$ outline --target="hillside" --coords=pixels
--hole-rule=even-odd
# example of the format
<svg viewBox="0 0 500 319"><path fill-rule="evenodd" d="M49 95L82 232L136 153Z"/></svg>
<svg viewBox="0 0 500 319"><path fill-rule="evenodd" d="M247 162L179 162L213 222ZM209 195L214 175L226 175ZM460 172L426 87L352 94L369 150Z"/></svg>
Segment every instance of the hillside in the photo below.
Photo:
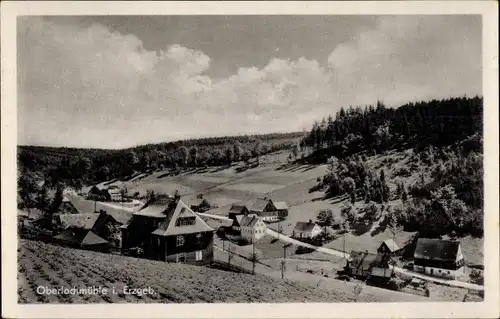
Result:
<svg viewBox="0 0 500 319"><path fill-rule="evenodd" d="M37 180L47 180L51 186L61 182L79 188L85 184L96 183L115 178L125 178L133 176L138 172L153 171L167 167L185 167L230 165L233 161L246 160L270 153L291 148L295 145L304 137L304 133L293 132L256 135L247 135L184 140L166 143L150 144L117 150L99 149L84 149L60 147L24 146L18 146L18 169L25 175Z"/></svg>
<svg viewBox="0 0 500 319"><path fill-rule="evenodd" d="M173 264L134 258L66 248L34 241L20 240L18 259L18 277L19 283L18 294L20 303L103 303L107 302L128 303L203 303L226 302L347 302L354 299L353 293L319 289L287 281L282 281L259 275L249 275L187 265ZM116 294L100 295L36 295L36 288L41 285L51 287L78 287L101 286L115 289ZM122 293L125 285L134 288L142 288L151 287L156 293L152 295L131 295ZM388 301L382 296L378 297L371 295L365 298L361 295L359 301Z"/></svg>

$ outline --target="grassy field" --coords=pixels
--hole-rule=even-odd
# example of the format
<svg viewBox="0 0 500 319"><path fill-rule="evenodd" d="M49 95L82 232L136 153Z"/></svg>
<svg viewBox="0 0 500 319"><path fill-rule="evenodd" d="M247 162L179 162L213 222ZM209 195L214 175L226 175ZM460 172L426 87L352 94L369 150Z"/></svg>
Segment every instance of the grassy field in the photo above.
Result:
<svg viewBox="0 0 500 319"><path fill-rule="evenodd" d="M294 282L275 279L268 276L242 274L201 267L152 261L127 257L66 248L34 241L20 240L18 258L18 299L20 303L196 303L237 302L345 302L353 300L353 296L348 293L302 285ZM63 294L53 295L36 294L37 286L56 287L79 287L100 286L115 290L116 294L110 292L104 295L67 295ZM154 294L134 295L124 293L124 286L132 288L152 287ZM383 296L360 297L360 301L389 301Z"/></svg>

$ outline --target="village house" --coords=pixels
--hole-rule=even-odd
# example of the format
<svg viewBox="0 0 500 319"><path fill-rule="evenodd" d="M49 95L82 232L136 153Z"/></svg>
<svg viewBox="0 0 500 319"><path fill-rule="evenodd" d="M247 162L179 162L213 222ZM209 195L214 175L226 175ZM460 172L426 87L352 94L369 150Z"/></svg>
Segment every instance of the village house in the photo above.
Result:
<svg viewBox="0 0 500 319"><path fill-rule="evenodd" d="M122 190L117 187L111 187L104 191L107 192L109 195L110 196L106 195L107 199L108 198L112 201L114 201L119 202L123 200Z"/></svg>
<svg viewBox="0 0 500 319"><path fill-rule="evenodd" d="M278 217L283 219L287 217L288 215L288 207L286 203L284 202L274 202L274 205L277 211L277 213Z"/></svg>
<svg viewBox="0 0 500 319"><path fill-rule="evenodd" d="M102 210L98 213L65 214L57 214L53 216L53 229L62 233L69 228L73 229L90 230L94 234L108 241L110 246L120 247L120 232L119 227L123 224L123 220L127 217L122 217L120 222L110 214Z"/></svg>
<svg viewBox="0 0 500 319"><path fill-rule="evenodd" d="M201 213L205 212L211 208L211 207L210 203L204 198L202 197L197 199L191 203L190 208L195 212L197 212Z"/></svg>
<svg viewBox="0 0 500 319"><path fill-rule="evenodd" d="M313 238L317 236L323 232L322 228L311 220L307 221L309 222L297 222L292 232L292 237L299 238Z"/></svg>
<svg viewBox="0 0 500 319"><path fill-rule="evenodd" d="M24 228L26 225L26 221L30 219L29 217L29 213L18 209L17 212L18 231L21 232Z"/></svg>
<svg viewBox="0 0 500 319"><path fill-rule="evenodd" d="M55 214L78 214L79 212L68 197L64 196L61 203L54 213Z"/></svg>
<svg viewBox="0 0 500 319"><path fill-rule="evenodd" d="M257 215L253 214L246 214L242 215L236 215L233 220L232 229L232 234L238 236L242 239L250 243L252 243L263 237L267 228L264 222Z"/></svg>
<svg viewBox="0 0 500 319"><path fill-rule="evenodd" d="M265 199L257 199L254 203L253 205L250 209L250 213L256 214L258 216L264 221L267 222L271 222L278 221L279 219L278 215L278 211L272 200L267 198L263 198Z"/></svg>
<svg viewBox="0 0 500 319"><path fill-rule="evenodd" d="M414 254L414 271L424 273L433 276L455 279L464 274L465 263L461 247L459 241L423 238L419 238L416 247Z"/></svg>
<svg viewBox="0 0 500 319"><path fill-rule="evenodd" d="M368 251L365 252L351 251L349 260L346 265L346 269L348 273L352 276L363 278L367 278L376 277L389 279L392 275L392 271L389 267L389 262L390 258L386 255L376 254L369 253Z"/></svg>
<svg viewBox="0 0 500 319"><path fill-rule="evenodd" d="M142 249L145 258L163 261L196 264L210 264L213 260L213 239L215 230L204 221L194 212L177 196L173 200L169 197L161 197L157 196L135 213L129 223L121 227L122 233L122 249L124 253L137 247Z"/></svg>
<svg viewBox="0 0 500 319"><path fill-rule="evenodd" d="M243 215L247 214L248 215L250 213L248 208L244 205L232 205L228 213L228 218L233 219L234 219L235 216L239 215Z"/></svg>
<svg viewBox="0 0 500 319"><path fill-rule="evenodd" d="M386 254L392 256L393 256L401 249L393 239L388 239L384 241L383 241L377 250L378 253L381 254Z"/></svg>
<svg viewBox="0 0 500 319"><path fill-rule="evenodd" d="M106 183L101 183L96 185L95 185L90 188L87 194L87 198L93 200L111 201L110 195L107 190L108 190L108 187L104 184Z"/></svg>
<svg viewBox="0 0 500 319"><path fill-rule="evenodd" d="M53 237L54 242L58 243L62 245L74 248L85 249L105 252L109 250L111 244L106 240L93 232L92 230L73 226L70 226L56 236Z"/></svg>

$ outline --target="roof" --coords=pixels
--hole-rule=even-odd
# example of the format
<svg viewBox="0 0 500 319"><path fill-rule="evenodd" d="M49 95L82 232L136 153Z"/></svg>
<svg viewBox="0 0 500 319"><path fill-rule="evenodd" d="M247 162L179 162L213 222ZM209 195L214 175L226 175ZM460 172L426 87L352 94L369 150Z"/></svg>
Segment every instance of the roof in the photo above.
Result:
<svg viewBox="0 0 500 319"><path fill-rule="evenodd" d="M183 201L179 200L175 209L169 210L164 207L164 209L166 212L166 220L160 224L160 226L152 233L160 236L171 236L203 232L214 231L214 229L207 224L201 217L190 209ZM175 221L180 217L187 217L192 216L196 217L195 223L193 225L177 226Z"/></svg>
<svg viewBox="0 0 500 319"><path fill-rule="evenodd" d="M151 201L147 203L138 211L134 213L134 215L141 216L160 218L166 218L166 212L169 208L169 206L174 200L170 197L164 196L160 196Z"/></svg>
<svg viewBox="0 0 500 319"><path fill-rule="evenodd" d="M208 200L204 198L200 199L201 198L197 198L193 200L188 203L192 206L199 206L203 204L204 203L208 205L209 205L209 204Z"/></svg>
<svg viewBox="0 0 500 319"><path fill-rule="evenodd" d="M388 249L392 252L398 251L400 248L397 244L393 239L387 239L380 245L384 244L386 245Z"/></svg>
<svg viewBox="0 0 500 319"><path fill-rule="evenodd" d="M244 213L245 210L248 211L248 208L244 205L232 205L229 211L229 213L235 213L240 214Z"/></svg>
<svg viewBox="0 0 500 319"><path fill-rule="evenodd" d="M71 227L78 227L84 229L91 229L95 223L100 214L92 213L90 214L59 214L55 215L59 220L64 228Z"/></svg>
<svg viewBox="0 0 500 319"><path fill-rule="evenodd" d="M86 246L93 245L106 244L109 242L94 233L90 230L84 229L77 227L70 227L62 232L58 235L53 238L64 241L70 243L84 245L88 245Z"/></svg>
<svg viewBox="0 0 500 319"><path fill-rule="evenodd" d="M56 214L78 214L80 213L73 204L69 198L64 198L62 202L60 204L55 211Z"/></svg>
<svg viewBox="0 0 500 319"><path fill-rule="evenodd" d="M236 219L240 227L254 227L259 220L259 218L258 216L254 214L249 214L251 215L243 216L245 215L240 215L236 216Z"/></svg>
<svg viewBox="0 0 500 319"><path fill-rule="evenodd" d="M132 217L132 214L127 212L119 211L106 211L106 213L112 217L118 222L124 224L128 222Z"/></svg>
<svg viewBox="0 0 500 319"><path fill-rule="evenodd" d="M160 218L165 218L165 216L164 211L168 208L164 205L150 205L148 206L143 208L133 214L135 216L142 216Z"/></svg>
<svg viewBox="0 0 500 319"><path fill-rule="evenodd" d="M275 206L277 210L287 210L288 208L287 204L284 202L274 202L274 206Z"/></svg>
<svg viewBox="0 0 500 319"><path fill-rule="evenodd" d="M251 210L255 211L259 211L260 212L264 211L266 207L271 200L267 199L257 199L253 204Z"/></svg>
<svg viewBox="0 0 500 319"><path fill-rule="evenodd" d="M104 213L97 214L99 215L93 226L93 228L95 227L99 227L105 225L109 223L116 224L120 224L120 225L124 224L124 223L114 218L114 216L106 212Z"/></svg>
<svg viewBox="0 0 500 319"><path fill-rule="evenodd" d="M370 268L372 265L378 263L382 261L382 259L380 255L370 253L366 252L351 251L350 256L350 263L351 267L353 267L357 269L361 267L364 269Z"/></svg>
<svg viewBox="0 0 500 319"><path fill-rule="evenodd" d="M419 238L415 249L414 258L423 259L428 259L446 261L455 261L457 256L460 243L459 241L443 240L439 239Z"/></svg>
<svg viewBox="0 0 500 319"><path fill-rule="evenodd" d="M104 190L108 188L107 183L109 182L104 182L94 185L96 188L100 190Z"/></svg>
<svg viewBox="0 0 500 319"><path fill-rule="evenodd" d="M312 232L313 228L318 224L316 224L312 222L297 222L294 229L295 232Z"/></svg>

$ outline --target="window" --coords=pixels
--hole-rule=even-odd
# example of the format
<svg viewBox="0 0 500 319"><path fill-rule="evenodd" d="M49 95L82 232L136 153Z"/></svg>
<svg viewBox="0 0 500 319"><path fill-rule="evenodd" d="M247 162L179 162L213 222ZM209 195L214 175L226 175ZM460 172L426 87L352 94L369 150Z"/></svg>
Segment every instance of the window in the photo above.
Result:
<svg viewBox="0 0 500 319"><path fill-rule="evenodd" d="M185 253L180 253L176 255L176 262L178 263L182 263L186 261L185 258Z"/></svg>
<svg viewBox="0 0 500 319"><path fill-rule="evenodd" d="M201 261L203 258L203 251L196 251L196 261Z"/></svg>
<svg viewBox="0 0 500 319"><path fill-rule="evenodd" d="M183 246L184 244L184 236L177 236L176 239L176 246L179 247Z"/></svg>
<svg viewBox="0 0 500 319"><path fill-rule="evenodd" d="M176 226L180 227L184 226L193 225L195 224L196 217L181 217L176 220Z"/></svg>

